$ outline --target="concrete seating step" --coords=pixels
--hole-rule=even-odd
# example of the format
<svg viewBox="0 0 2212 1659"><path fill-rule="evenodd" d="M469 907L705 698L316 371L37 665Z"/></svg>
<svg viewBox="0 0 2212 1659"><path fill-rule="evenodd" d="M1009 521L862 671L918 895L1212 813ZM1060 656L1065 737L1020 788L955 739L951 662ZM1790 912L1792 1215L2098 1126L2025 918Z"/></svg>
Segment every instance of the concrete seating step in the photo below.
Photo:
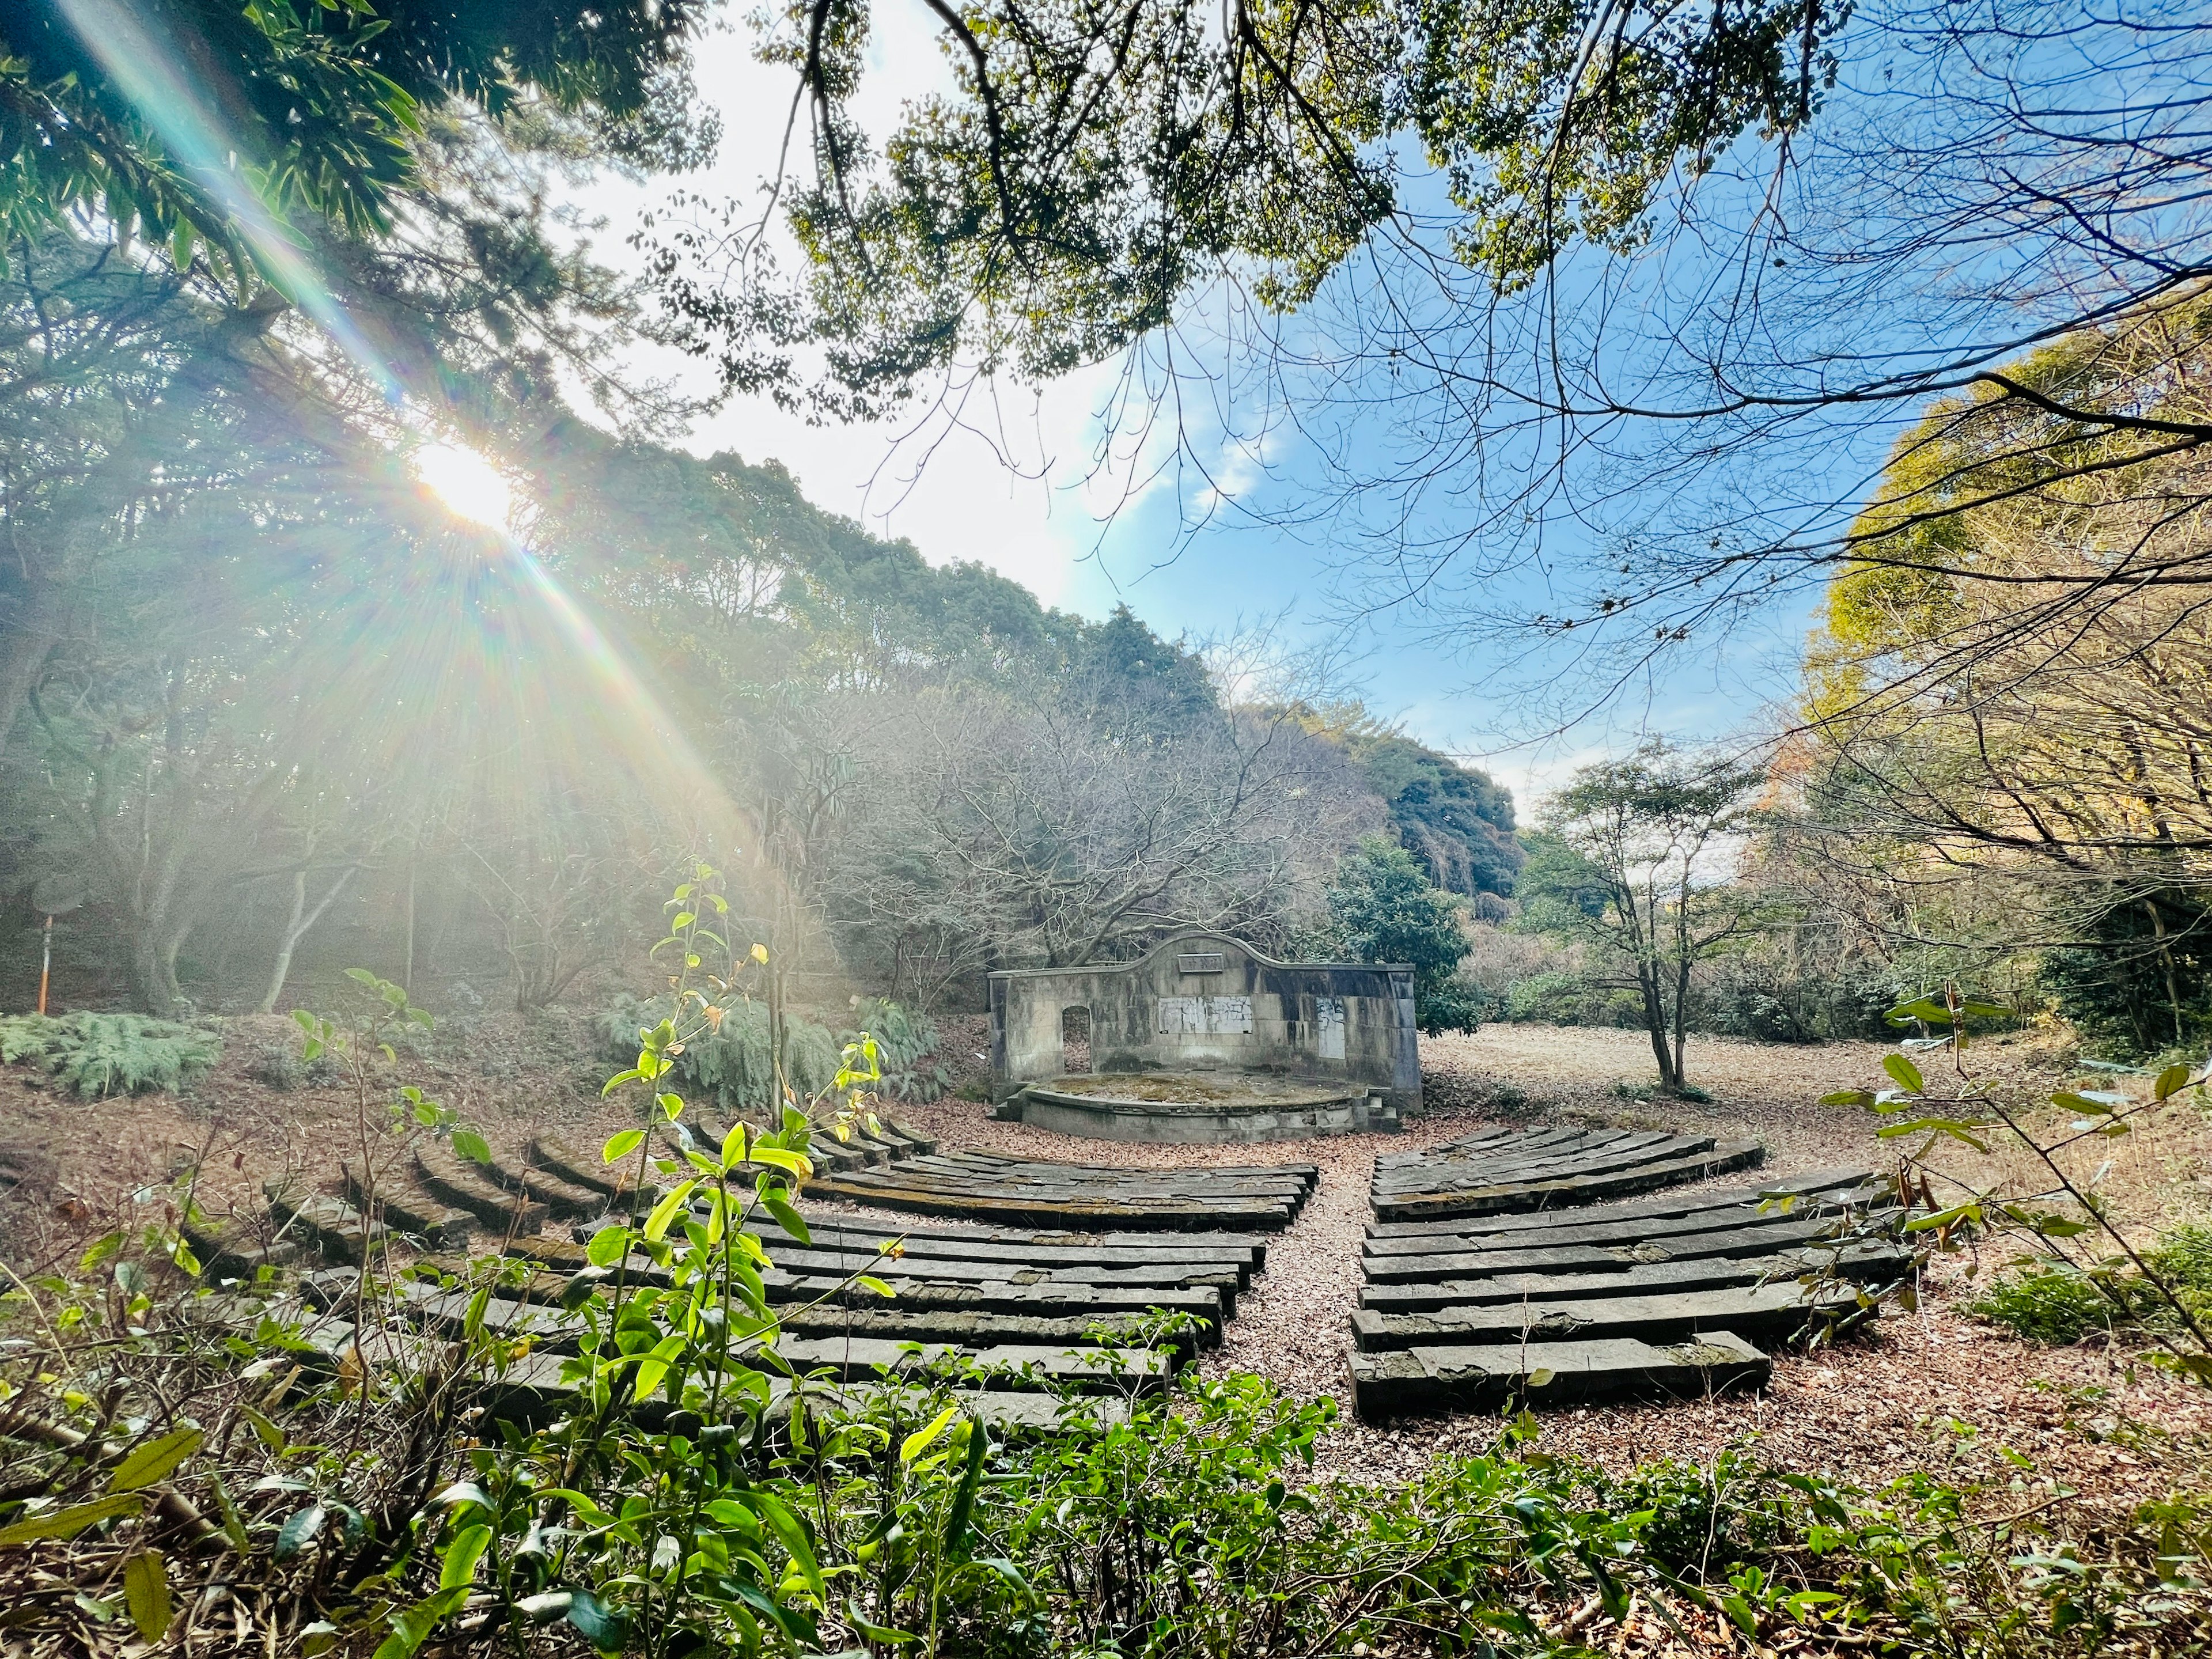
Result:
<svg viewBox="0 0 2212 1659"><path fill-rule="evenodd" d="M382 1244L387 1233L384 1224L369 1222L354 1205L343 1200L317 1193L295 1191L273 1179L263 1184L273 1218L278 1224L277 1237L295 1237L326 1261L359 1265L366 1249Z"/></svg>
<svg viewBox="0 0 2212 1659"><path fill-rule="evenodd" d="M1111 1346L1133 1335L1147 1322L1144 1314L1029 1314L985 1312L964 1308L905 1310L879 1300L875 1308L793 1306L780 1312L782 1339L876 1339L889 1343L940 1343L975 1352L999 1346L1053 1347ZM584 1324L556 1305L528 1302L511 1294L487 1297L479 1315L483 1329L559 1352L575 1352ZM414 1281L402 1281L393 1288L409 1318L449 1336L464 1329L477 1299L466 1289L449 1291ZM1218 1328L1205 1328L1179 1334L1173 1345L1188 1362L1200 1347L1218 1345Z"/></svg>
<svg viewBox="0 0 2212 1659"><path fill-rule="evenodd" d="M495 1149L490 1172L499 1186L510 1192L520 1192L544 1205L550 1217L569 1219L603 1214L610 1208L610 1196L596 1187L573 1182L537 1163L528 1149L504 1152Z"/></svg>
<svg viewBox="0 0 2212 1659"><path fill-rule="evenodd" d="M1148 1235L1143 1243L1018 1242L993 1238L925 1236L896 1226L869 1228L839 1225L817 1217L810 1226L811 1243L804 1248L779 1229L756 1228L756 1235L778 1261L797 1248L836 1261L840 1271L856 1271L877 1258L879 1246L896 1243L908 1271L919 1272L939 1263L966 1264L1006 1272L1039 1270L1057 1274L1068 1272L1102 1275L1134 1275L1133 1282L1174 1282L1173 1275L1232 1273L1237 1289L1248 1288L1258 1250L1252 1245L1185 1244L1180 1236L1167 1243Z"/></svg>
<svg viewBox="0 0 2212 1659"><path fill-rule="evenodd" d="M778 1346L781 1357L803 1374L860 1379L879 1374L896 1376L951 1360L959 1365L986 1391L1036 1390L1054 1383L1087 1392L1155 1392L1163 1388L1176 1369L1176 1356L1149 1349L1036 1346L1006 1344L975 1350L926 1343L918 1354L902 1342L872 1338L787 1340Z"/></svg>
<svg viewBox="0 0 2212 1659"><path fill-rule="evenodd" d="M1769 1359L1736 1334L1723 1330L1706 1332L1690 1340L1660 1345L1629 1338L1518 1343L1504 1346L1425 1346L1383 1352L1353 1352L1349 1358L1355 1411L1364 1422L1383 1423L1401 1417L1450 1412L1498 1413L1516 1400L1543 1406L1570 1406L1628 1397L1702 1397L1764 1387L1771 1371Z"/></svg>
<svg viewBox="0 0 2212 1659"><path fill-rule="evenodd" d="M1567 1246L1601 1246L1665 1243L1759 1227L1796 1227L1815 1235L1837 1231L1849 1224L1841 1212L1818 1210L1763 1211L1757 1206L1733 1205L1676 1216L1614 1220L1605 1209L1561 1212L1545 1227L1486 1233L1461 1233L1439 1230L1413 1237L1368 1238L1362 1243L1362 1259L1396 1259L1451 1254L1505 1255Z"/></svg>
<svg viewBox="0 0 2212 1659"><path fill-rule="evenodd" d="M465 1248L478 1218L427 1192L413 1179L411 1167L391 1170L370 1192L354 1164L341 1164L347 1198L359 1209L373 1205L385 1225L416 1248L448 1249Z"/></svg>
<svg viewBox="0 0 2212 1659"><path fill-rule="evenodd" d="M1708 1150L1585 1176L1558 1175L1534 1181L1425 1192L1407 1190L1376 1194L1370 1200L1376 1220L1387 1222L1455 1218L1505 1212L1546 1210L1626 1196L1758 1165L1764 1158L1764 1147L1753 1140L1717 1143Z"/></svg>
<svg viewBox="0 0 2212 1659"><path fill-rule="evenodd" d="M1163 1388L1176 1367L1176 1356L1144 1350L1097 1348L1079 1350L1000 1346L971 1357L980 1363L956 1379L963 1406L996 1433L1052 1433L1073 1422L1107 1425L1127 1419L1127 1397ZM805 1379L805 1397L817 1404L854 1409L881 1402L896 1390L916 1420L930 1394L920 1385L895 1380L914 1373L916 1356L905 1344L863 1340L784 1344L784 1353ZM300 1355L326 1370L356 1352L370 1366L418 1369L443 1357L443 1343L409 1324L360 1326L337 1315L307 1312L297 1329ZM536 1419L563 1409L576 1387L563 1376L563 1356L539 1350L523 1354L478 1385L477 1395L496 1416ZM793 1389L787 1377L768 1376L770 1422L779 1422L787 1414ZM664 1426L677 1414L665 1401L634 1403L629 1413L648 1427ZM1042 1389L1054 1381L1089 1397L1066 1406ZM922 1358L933 1359L952 1350L923 1350Z"/></svg>
<svg viewBox="0 0 2212 1659"><path fill-rule="evenodd" d="M492 1170L460 1158L441 1141L418 1141L414 1151L416 1182L430 1196L474 1216L484 1227L500 1232L533 1233L541 1230L550 1213L545 1205L506 1189Z"/></svg>
<svg viewBox="0 0 2212 1659"><path fill-rule="evenodd" d="M529 1157L535 1167L575 1188L589 1190L601 1195L601 1210L627 1205L636 1167L635 1153L615 1165L607 1165L597 1150L586 1151L549 1133L533 1134L527 1145Z"/></svg>
<svg viewBox="0 0 2212 1659"><path fill-rule="evenodd" d="M1217 1263L1194 1266L1090 1262L1050 1266L1019 1261L977 1261L908 1255L892 1258L860 1252L829 1252L768 1242L769 1253L779 1271L818 1278L845 1276L858 1273L915 1283L1001 1283L1070 1288L1079 1286L1165 1290L1188 1287L1223 1293L1232 1299L1241 1285L1235 1269Z"/></svg>
<svg viewBox="0 0 2212 1659"><path fill-rule="evenodd" d="M1462 1161L1453 1155L1431 1158L1413 1165L1376 1172L1372 1190L1379 1194L1454 1190L1536 1182L1560 1177L1593 1176L1709 1151L1715 1143L1712 1136L1673 1136L1654 1133L1607 1138L1587 1137L1553 1153L1527 1157L1470 1157Z"/></svg>
<svg viewBox="0 0 2212 1659"><path fill-rule="evenodd" d="M1751 1257L1815 1245L1834 1236L1837 1224L1832 1219L1808 1218L1710 1228L1637 1240L1626 1237L1576 1240L1570 1237L1525 1248L1367 1257L1363 1265L1370 1283L1409 1283L1504 1273L1569 1273L1602 1272L1629 1264L1716 1257ZM1875 1221L1890 1218L1877 1212Z"/></svg>
<svg viewBox="0 0 2212 1659"><path fill-rule="evenodd" d="M876 1313L921 1318L951 1310L1024 1316L1141 1316L1152 1310L1189 1314L1205 1323L1216 1343L1226 1314L1220 1288L1111 1287L1095 1285L1015 1284L1003 1280L960 1283L913 1279L892 1273L877 1275L895 1290L892 1300L834 1277L811 1277L776 1269L762 1274L771 1304L818 1302Z"/></svg>
<svg viewBox="0 0 2212 1659"><path fill-rule="evenodd" d="M200 1279L219 1285L230 1281L249 1286L256 1284L264 1267L274 1273L320 1259L311 1243L289 1235L264 1243L236 1224L188 1219L179 1228L200 1265Z"/></svg>
<svg viewBox="0 0 2212 1659"><path fill-rule="evenodd" d="M986 1221L1029 1225L1109 1226L1122 1229L1167 1231L1237 1230L1274 1232L1286 1229L1293 1218L1288 1205L1260 1200L1224 1199L1211 1202L1060 1196L968 1194L939 1189L866 1185L835 1177L812 1184L810 1194L878 1207L939 1216L957 1215Z"/></svg>
<svg viewBox="0 0 2212 1659"><path fill-rule="evenodd" d="M1812 1290L1794 1280L1759 1285L1635 1295L1453 1307L1433 1313L1386 1313L1362 1308L1351 1315L1354 1345L1364 1352L1437 1345L1452 1346L1620 1337L1652 1342L1674 1342L1723 1328L1760 1344L1787 1342L1816 1323L1841 1323L1862 1311L1856 1289Z"/></svg>
<svg viewBox="0 0 2212 1659"><path fill-rule="evenodd" d="M1293 1203L1302 1203L1315 1184L1305 1170L1123 1170L1007 1160L975 1154L949 1154L912 1159L886 1176L908 1184L925 1180L943 1180L1005 1188L1060 1188L1097 1193L1173 1195L1200 1191L1209 1194L1279 1196Z"/></svg>
<svg viewBox="0 0 2212 1659"><path fill-rule="evenodd" d="M1382 1250L1381 1240L1418 1240L1441 1234L1472 1238L1480 1236L1514 1234L1586 1224L1594 1216L1609 1222L1641 1222L1705 1213L1749 1210L1771 1218L1831 1212L1842 1207L1894 1204L1894 1190L1887 1183L1876 1183L1865 1170L1838 1170L1761 1181L1759 1184L1718 1190L1663 1193L1656 1196L1607 1203L1601 1210L1583 1214L1557 1210L1503 1213L1410 1222L1370 1222L1366 1231L1370 1249Z"/></svg>
<svg viewBox="0 0 2212 1659"><path fill-rule="evenodd" d="M1890 1284L1911 1269L1910 1255L1887 1244L1857 1244L1838 1249L1814 1247L1754 1257L1717 1257L1650 1263L1624 1263L1609 1272L1553 1274L1509 1273L1458 1279L1401 1284L1370 1282L1362 1291L1360 1306L1381 1313L1423 1313L1499 1304L1531 1303L1800 1281L1804 1277L1826 1274L1858 1284Z"/></svg>
<svg viewBox="0 0 2212 1659"><path fill-rule="evenodd" d="M958 1153L914 1158L888 1170L833 1175L814 1182L811 1194L896 1211L992 1222L1136 1231L1279 1231L1287 1226L1318 1180L1314 1165L1154 1170L1009 1158L993 1154Z"/></svg>

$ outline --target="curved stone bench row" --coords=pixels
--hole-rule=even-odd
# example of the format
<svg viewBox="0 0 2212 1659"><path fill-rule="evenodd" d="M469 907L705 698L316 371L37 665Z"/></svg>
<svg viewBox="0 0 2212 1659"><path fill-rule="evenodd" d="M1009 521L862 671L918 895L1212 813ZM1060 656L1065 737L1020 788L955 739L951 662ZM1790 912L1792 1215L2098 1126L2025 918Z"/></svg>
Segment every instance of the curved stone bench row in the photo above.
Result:
<svg viewBox="0 0 2212 1659"><path fill-rule="evenodd" d="M1641 1194L1759 1166L1765 1153L1753 1140L1719 1141L1711 1135L1608 1130L1569 1130L1483 1131L1428 1151L1378 1158L1372 1188L1372 1208L1378 1222L1449 1220L1575 1206Z"/></svg>
<svg viewBox="0 0 2212 1659"><path fill-rule="evenodd" d="M1365 1285L1350 1322L1354 1410L1369 1422L1443 1411L1494 1411L1516 1400L1540 1407L1627 1396L1702 1395L1764 1384L1771 1367L1765 1351L1817 1329L1840 1330L1874 1311L1864 1288L1887 1286L1911 1271L1911 1255L1895 1241L1896 1194L1860 1170L1830 1170L1753 1187L1643 1199L1602 1206L1376 1221L1362 1247ZM1607 1140L1594 1149L1573 1132L1543 1137L1491 1136L1502 1160L1537 1180L1468 1188L1474 1195L1565 1179L1543 1170L1544 1158L1595 1150L1598 1164L1648 1153L1656 1162L1587 1171L1582 1190L1633 1171L1686 1161L1671 1136Z"/></svg>
<svg viewBox="0 0 2212 1659"><path fill-rule="evenodd" d="M781 1356L801 1371L840 1386L890 1386L927 1358L950 1359L969 1386L999 1391L1072 1387L1122 1394L1158 1386L1202 1349L1217 1346L1243 1292L1266 1262L1266 1243L1245 1232L1152 1231L1152 1201L1189 1198L1188 1171L1168 1176L1087 1166L1042 1165L1057 1180L1086 1179L1146 1216L1139 1228L1082 1233L1065 1227L981 1229L928 1220L893 1231L847 1216L818 1215L804 1243L770 1226L756 1230L774 1264L760 1279L782 1323ZM592 1234L632 1207L620 1178L549 1148L531 1167L552 1166L564 1182L599 1181L595 1204L538 1186L510 1170L513 1188L493 1186L501 1171L426 1160L432 1176L506 1224L488 1243L528 1269L511 1272L483 1311L484 1328L533 1343L532 1387L510 1390L517 1400L535 1399L554 1387L559 1355L574 1348L581 1325L568 1307ZM418 1248L417 1263L448 1276L447 1285L406 1275L391 1287L391 1316L416 1332L449 1336L471 1314L466 1233L441 1252L417 1234L396 1240ZM377 1183L383 1224L364 1229L361 1212L346 1200L321 1194L272 1200L272 1213L291 1238L320 1247L325 1258L358 1262L363 1240L401 1227ZM1224 1184L1284 1208L1304 1198L1316 1171L1224 1171ZM359 1275L343 1271L304 1279L311 1300L341 1310ZM1129 1344L1152 1337L1162 1313L1185 1316L1160 1352ZM641 1284L666 1279L648 1258L633 1255L624 1270ZM1051 1411L996 1407L988 1415L1044 1424ZM862 1273L888 1283L890 1297L853 1282ZM578 1206L595 1212L580 1222L552 1213ZM979 1166L946 1159L973 1179Z"/></svg>
<svg viewBox="0 0 2212 1659"><path fill-rule="evenodd" d="M489 1165L461 1158L447 1141L424 1137L368 1180L356 1161L339 1164L341 1195L324 1194L294 1182L265 1182L271 1224L251 1237L198 1224L187 1234L210 1276L251 1280L262 1267L295 1266L306 1259L358 1262L365 1239L391 1236L420 1251L467 1251L474 1243L494 1249L503 1237L543 1234L550 1224L629 1212L635 1160L615 1167L546 1132L516 1147L495 1148ZM876 1133L857 1133L849 1143L823 1133L809 1153L818 1170L856 1174L934 1152L934 1143L884 1122ZM662 1124L669 1155L718 1134L710 1115L678 1133ZM646 1205L659 1195L648 1187Z"/></svg>
<svg viewBox="0 0 2212 1659"><path fill-rule="evenodd" d="M1021 1159L982 1153L957 1153L913 1158L887 1170L842 1173L816 1181L808 1189L813 1195L933 1217L1034 1226L1059 1224L1085 1231L1104 1229L1154 1231L1279 1231L1288 1226L1314 1188L1319 1171L1311 1164L1153 1170Z"/></svg>

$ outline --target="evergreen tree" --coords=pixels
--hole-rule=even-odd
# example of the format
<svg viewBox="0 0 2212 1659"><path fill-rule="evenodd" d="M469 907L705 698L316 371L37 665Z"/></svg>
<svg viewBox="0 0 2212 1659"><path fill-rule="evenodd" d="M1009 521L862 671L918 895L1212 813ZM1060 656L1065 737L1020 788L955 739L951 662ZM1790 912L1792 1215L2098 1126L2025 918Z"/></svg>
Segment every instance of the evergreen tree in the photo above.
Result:
<svg viewBox="0 0 2212 1659"><path fill-rule="evenodd" d="M1436 887L1408 850L1378 836L1367 838L1342 864L1327 894L1329 917L1322 948L1366 963L1410 963L1415 971L1416 1022L1425 1033L1475 1030L1480 1012L1474 994L1453 977L1471 946L1461 923L1462 906L1456 897Z"/></svg>

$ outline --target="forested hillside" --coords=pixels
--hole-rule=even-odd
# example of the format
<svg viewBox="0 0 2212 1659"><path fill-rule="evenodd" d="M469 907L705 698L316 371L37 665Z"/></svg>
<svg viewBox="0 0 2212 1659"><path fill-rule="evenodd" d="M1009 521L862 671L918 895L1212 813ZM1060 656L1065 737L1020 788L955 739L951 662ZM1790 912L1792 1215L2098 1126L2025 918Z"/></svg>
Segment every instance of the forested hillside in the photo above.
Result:
<svg viewBox="0 0 2212 1659"><path fill-rule="evenodd" d="M0 716L0 889L9 896L5 973L19 1003L36 964L39 906L58 909L57 992L64 1006L272 1007L352 964L530 1006L559 1000L580 975L640 956L671 880L698 854L730 867L752 936L775 945L799 998L842 1001L855 989L935 1005L994 966L1127 956L1171 926L1219 926L1279 949L1317 914L1337 861L1366 834L1390 830L1454 890L1504 890L1518 856L1505 793L1365 714L1226 704L1196 650L1161 638L1124 606L1097 623L1053 610L972 559L939 565L812 505L782 467L611 436L540 391L525 401L531 441L511 451L516 540L448 514L392 453L332 453L256 397L281 345L222 356L206 346L245 325L190 287L56 236L11 273L0 371L27 394L10 402L10 647Z"/></svg>

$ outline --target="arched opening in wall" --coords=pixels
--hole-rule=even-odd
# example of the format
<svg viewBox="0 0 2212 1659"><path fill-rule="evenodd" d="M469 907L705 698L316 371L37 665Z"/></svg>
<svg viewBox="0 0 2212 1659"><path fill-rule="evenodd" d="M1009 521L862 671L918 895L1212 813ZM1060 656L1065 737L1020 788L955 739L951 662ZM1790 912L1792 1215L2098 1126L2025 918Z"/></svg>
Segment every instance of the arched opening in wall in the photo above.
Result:
<svg viewBox="0 0 2212 1659"><path fill-rule="evenodd" d="M1086 1006L1072 1006L1062 1009L1061 1022L1064 1075L1082 1075L1091 1072L1091 1042L1092 1026L1091 1011Z"/></svg>

